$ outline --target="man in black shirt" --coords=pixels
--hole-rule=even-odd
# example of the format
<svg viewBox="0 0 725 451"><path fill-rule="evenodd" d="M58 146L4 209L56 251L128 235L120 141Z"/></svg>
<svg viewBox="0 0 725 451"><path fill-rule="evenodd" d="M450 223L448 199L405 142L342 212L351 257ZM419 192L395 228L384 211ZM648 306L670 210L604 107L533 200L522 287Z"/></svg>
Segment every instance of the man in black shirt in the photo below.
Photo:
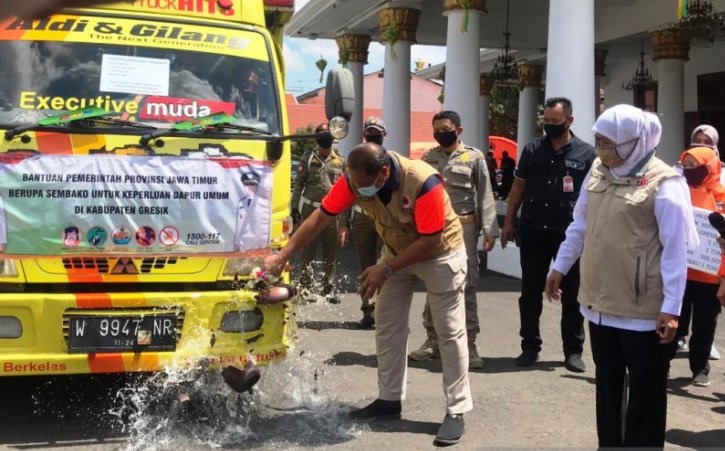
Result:
<svg viewBox="0 0 725 451"><path fill-rule="evenodd" d="M565 231L572 220L572 214L582 183L596 156L595 148L575 136L570 129L573 119L571 101L565 98L551 98L546 101L543 122L545 134L527 145L522 151L509 197L505 220L501 235L502 246L513 240L516 234L516 213L522 205L520 224L520 259L522 271L522 291L519 303L522 344L522 352L516 360L517 365L524 367L532 366L537 360L542 344L539 327L539 322L543 305L543 292L549 267L565 237ZM580 312L577 296L579 285L578 261L562 282L562 307L561 330L566 369L576 372L584 372L587 368L581 358L584 339L583 317Z"/></svg>

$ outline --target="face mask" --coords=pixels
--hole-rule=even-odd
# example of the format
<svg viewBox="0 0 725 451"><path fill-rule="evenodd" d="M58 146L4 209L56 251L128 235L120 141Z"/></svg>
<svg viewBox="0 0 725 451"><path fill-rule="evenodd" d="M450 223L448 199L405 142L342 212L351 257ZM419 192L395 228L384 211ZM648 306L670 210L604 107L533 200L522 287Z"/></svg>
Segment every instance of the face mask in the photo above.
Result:
<svg viewBox="0 0 725 451"><path fill-rule="evenodd" d="M561 124L544 124L543 127L546 134L550 139L557 139L565 134L569 127L565 120L565 122Z"/></svg>
<svg viewBox="0 0 725 451"><path fill-rule="evenodd" d="M683 168L683 174L686 179L688 185L694 187L700 186L708 175L708 171L706 165L702 165L694 168Z"/></svg>
<svg viewBox="0 0 725 451"><path fill-rule="evenodd" d="M365 135L364 138L366 142L371 143L373 143L382 146L383 142L383 136L381 135L372 134L370 135Z"/></svg>
<svg viewBox="0 0 725 451"><path fill-rule="evenodd" d="M434 133L434 138L440 146L445 147L449 147L454 144L457 140L458 136L455 130L444 132L438 132Z"/></svg>
<svg viewBox="0 0 725 451"><path fill-rule="evenodd" d="M323 133L321 137L316 138L316 141L319 147L324 149L328 149L332 146L334 139L329 133Z"/></svg>
<svg viewBox="0 0 725 451"><path fill-rule="evenodd" d="M601 161L604 166L611 168L618 167L624 164L624 160L618 156L617 152L615 147L604 148L598 147L596 149L597 154Z"/></svg>
<svg viewBox="0 0 725 451"><path fill-rule="evenodd" d="M378 181L377 177L375 181L372 185L365 187L358 187L357 190L360 195L364 197L371 197L375 196L382 187L383 186L380 187L376 186L378 182Z"/></svg>

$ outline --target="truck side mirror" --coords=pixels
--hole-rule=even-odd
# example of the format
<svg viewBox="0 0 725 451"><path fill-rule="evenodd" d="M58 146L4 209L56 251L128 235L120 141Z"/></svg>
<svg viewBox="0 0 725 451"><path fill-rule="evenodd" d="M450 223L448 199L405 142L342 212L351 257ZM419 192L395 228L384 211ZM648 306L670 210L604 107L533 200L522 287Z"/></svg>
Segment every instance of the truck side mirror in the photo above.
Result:
<svg viewBox="0 0 725 451"><path fill-rule="evenodd" d="M348 69L342 68L336 68L328 71L325 94L325 110L327 119L330 120L339 115L349 122L353 114L354 102L354 86L352 73Z"/></svg>

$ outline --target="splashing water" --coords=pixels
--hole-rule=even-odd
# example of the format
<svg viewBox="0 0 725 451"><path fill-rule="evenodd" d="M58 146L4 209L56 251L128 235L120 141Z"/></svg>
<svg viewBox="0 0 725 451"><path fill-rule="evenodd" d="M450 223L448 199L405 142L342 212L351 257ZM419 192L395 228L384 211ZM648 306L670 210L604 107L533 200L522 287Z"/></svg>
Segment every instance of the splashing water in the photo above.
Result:
<svg viewBox="0 0 725 451"><path fill-rule="evenodd" d="M118 391L115 405L110 411L129 436L127 450L177 450L227 447L281 449L342 443L353 439L365 430L365 426L351 422L346 416L351 407L335 400L332 389L345 383L335 378L335 368L323 364L324 358L312 352L299 352L291 348L285 361L262 368L262 378L250 393L238 393L229 388L223 380L220 371L206 369L204 365L191 369L180 366L147 377ZM195 334L201 344L209 338L202 330ZM323 302L316 304L316 308L333 309L332 305ZM311 290L318 293L321 287L317 279ZM296 326L291 326L290 333L294 337Z"/></svg>
<svg viewBox="0 0 725 451"><path fill-rule="evenodd" d="M262 379L251 393L240 394L230 390L223 381L219 372L199 369L155 374L135 385L119 390L116 405L110 412L124 424L129 437L128 450L198 449L236 446L262 448L283 449L295 446L315 446L347 442L363 432L363 428L347 419L349 407L335 401L325 385L334 384L334 373L328 368L322 368L321 361L309 352L296 357L291 354L287 360L263 369Z"/></svg>

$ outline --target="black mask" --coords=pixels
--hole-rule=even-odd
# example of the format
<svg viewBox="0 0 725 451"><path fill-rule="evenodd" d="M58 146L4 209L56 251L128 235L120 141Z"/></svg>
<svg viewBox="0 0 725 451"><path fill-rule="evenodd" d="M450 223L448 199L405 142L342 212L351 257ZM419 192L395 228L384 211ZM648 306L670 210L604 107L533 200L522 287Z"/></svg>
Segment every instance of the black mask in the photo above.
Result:
<svg viewBox="0 0 725 451"><path fill-rule="evenodd" d="M434 138L440 146L445 147L449 147L454 144L457 140L458 136L455 130L444 132L438 132L434 133Z"/></svg>
<svg viewBox="0 0 725 451"><path fill-rule="evenodd" d="M364 135L364 138L366 142L377 144L377 145L382 146L384 137L381 135L373 134L369 134L371 135Z"/></svg>
<svg viewBox="0 0 725 451"><path fill-rule="evenodd" d="M686 179L688 185L694 187L700 186L708 175L708 171L706 165L702 165L694 168L683 168L683 174Z"/></svg>
<svg viewBox="0 0 725 451"><path fill-rule="evenodd" d="M324 132L322 134L315 139L319 147L324 149L328 149L332 146L334 139L331 134Z"/></svg>
<svg viewBox="0 0 725 451"><path fill-rule="evenodd" d="M556 139L560 137L566 133L569 127L565 120L565 122L561 124L544 124L543 127L546 134L550 139Z"/></svg>

